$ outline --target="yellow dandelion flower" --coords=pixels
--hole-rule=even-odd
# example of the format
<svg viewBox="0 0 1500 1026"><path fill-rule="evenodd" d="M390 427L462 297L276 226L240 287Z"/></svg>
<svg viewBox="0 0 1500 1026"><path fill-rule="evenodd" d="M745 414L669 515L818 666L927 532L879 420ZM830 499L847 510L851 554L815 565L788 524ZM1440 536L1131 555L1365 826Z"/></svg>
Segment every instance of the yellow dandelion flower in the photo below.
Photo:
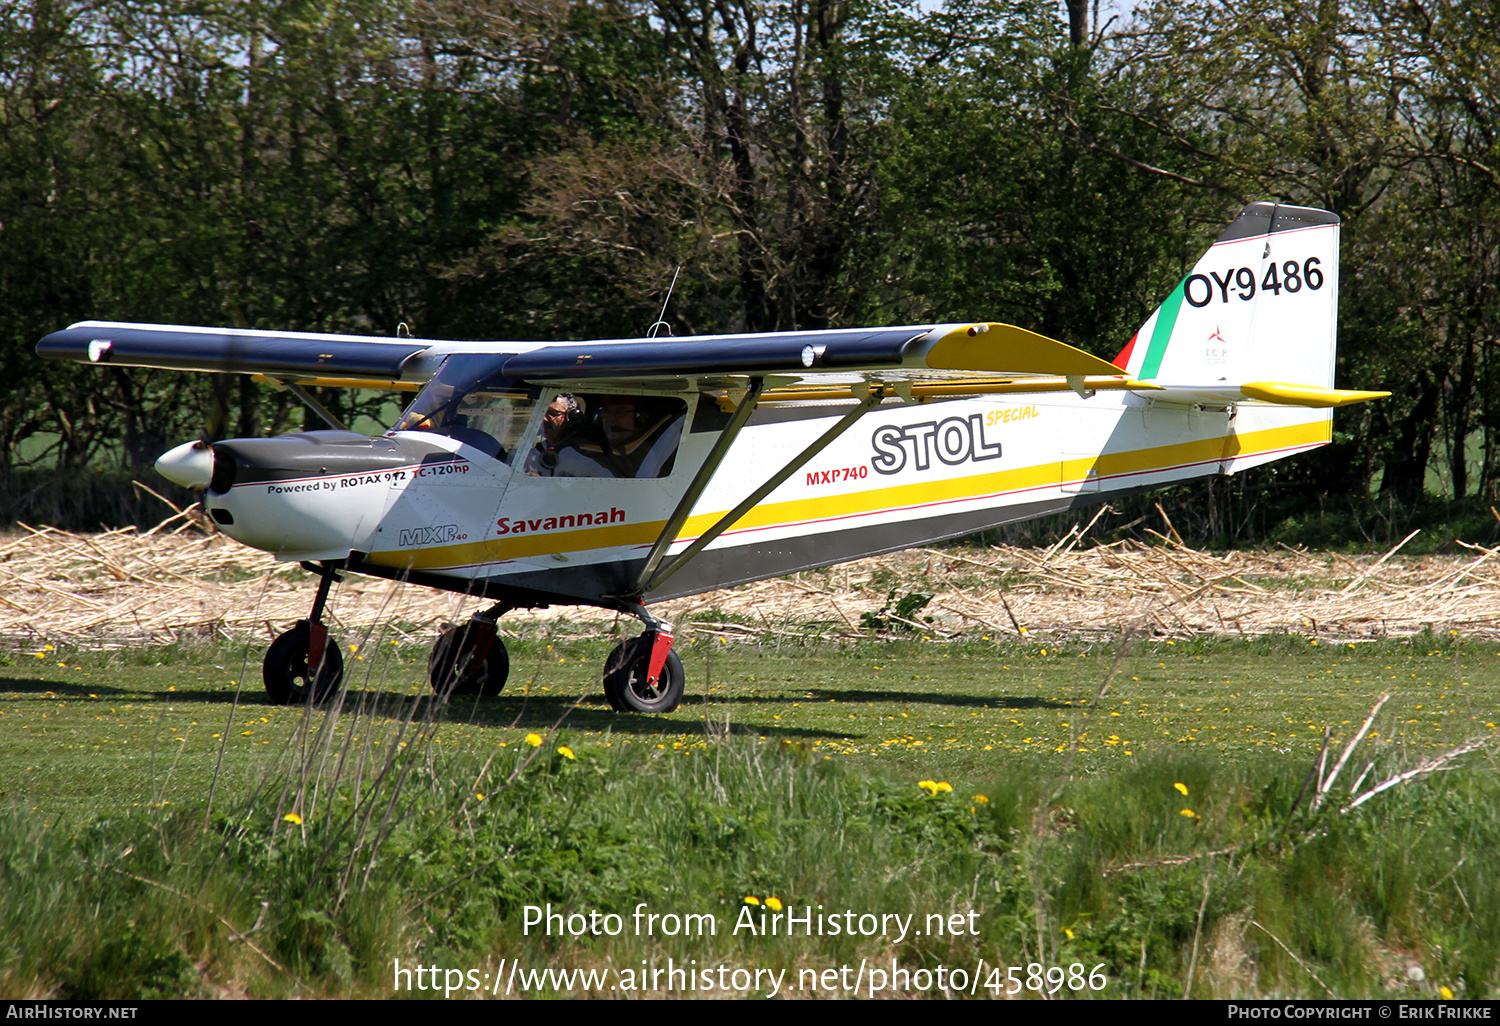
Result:
<svg viewBox="0 0 1500 1026"><path fill-rule="evenodd" d="M989 800L987 796L983 794L976 794L972 796L971 800L980 805L988 804Z"/></svg>
<svg viewBox="0 0 1500 1026"><path fill-rule="evenodd" d="M954 790L949 782L941 781L936 784L937 792L946 793L950 793Z"/></svg>
<svg viewBox="0 0 1500 1026"><path fill-rule="evenodd" d="M303 822L302 818L297 812L287 812L282 818L283 821L297 825L301 825Z"/></svg>
<svg viewBox="0 0 1500 1026"><path fill-rule="evenodd" d="M781 900L777 896L772 896L767 898L765 903L766 907L775 912L781 911L783 907Z"/></svg>
<svg viewBox="0 0 1500 1026"><path fill-rule="evenodd" d="M1439 989L1440 996L1445 1000L1452 1000L1454 996L1452 990L1444 984Z"/></svg>
<svg viewBox="0 0 1500 1026"><path fill-rule="evenodd" d="M917 783L918 787L926 791L931 795L935 796L938 792L938 786L936 782L931 780L922 780Z"/></svg>
<svg viewBox="0 0 1500 1026"><path fill-rule="evenodd" d="M756 896L750 895L746 895L743 900L744 904L756 906L762 904Z"/></svg>
<svg viewBox="0 0 1500 1026"><path fill-rule="evenodd" d="M1180 815L1187 818L1194 819L1198 818L1197 814L1190 808L1184 808L1180 811Z"/></svg>
<svg viewBox="0 0 1500 1026"><path fill-rule="evenodd" d="M1176 782L1173 786L1178 792L1184 796L1188 795L1189 791L1188 787L1184 784L1180 782Z"/></svg>
<svg viewBox="0 0 1500 1026"><path fill-rule="evenodd" d="M1065 937L1069 940L1073 940L1075 936L1074 932L1068 928L1064 928Z"/></svg>
<svg viewBox="0 0 1500 1026"><path fill-rule="evenodd" d="M539 734L533 733L528 733L524 739L526 743L534 747L538 747L543 743L543 739Z"/></svg>
<svg viewBox="0 0 1500 1026"><path fill-rule="evenodd" d="M560 755L569 760L575 760L575 753L567 746L559 746L557 750Z"/></svg>

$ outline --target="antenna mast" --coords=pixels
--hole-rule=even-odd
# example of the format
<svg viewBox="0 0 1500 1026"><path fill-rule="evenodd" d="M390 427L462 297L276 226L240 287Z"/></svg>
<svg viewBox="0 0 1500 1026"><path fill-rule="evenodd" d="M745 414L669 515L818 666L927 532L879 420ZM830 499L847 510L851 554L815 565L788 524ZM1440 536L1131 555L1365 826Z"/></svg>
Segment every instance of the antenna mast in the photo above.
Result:
<svg viewBox="0 0 1500 1026"><path fill-rule="evenodd" d="M670 336L670 326L665 322L664 317L682 265L679 264L675 271L657 321L650 326L646 334L647 339L657 337L657 328L665 328Z"/></svg>

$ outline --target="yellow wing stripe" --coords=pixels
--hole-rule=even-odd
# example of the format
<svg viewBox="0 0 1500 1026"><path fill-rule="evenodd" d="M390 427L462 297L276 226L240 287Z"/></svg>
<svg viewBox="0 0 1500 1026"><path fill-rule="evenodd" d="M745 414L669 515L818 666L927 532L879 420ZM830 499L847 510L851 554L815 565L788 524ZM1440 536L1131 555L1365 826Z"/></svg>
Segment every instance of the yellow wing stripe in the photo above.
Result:
<svg viewBox="0 0 1500 1026"><path fill-rule="evenodd" d="M1049 393L1075 390L1075 386L1086 390L1099 391L1129 390L1138 391L1160 391L1163 386L1118 375L1105 376L1088 375L1070 382L1067 377L1049 376L998 379L976 378L935 382L918 380L907 383L912 397L921 400L987 395ZM777 403L835 400L849 400L852 393L850 387L791 386L766 391L759 399L761 405ZM718 398L719 408L732 413L738 402L726 394ZM882 385L884 395L891 397L901 394L893 385Z"/></svg>
<svg viewBox="0 0 1500 1026"><path fill-rule="evenodd" d="M1182 466L1318 445L1331 441L1331 423L1323 420L1280 428L1101 455L1097 457L1047 463L991 473L764 504L754 508L726 533L731 533L959 502L1081 481L1092 468L1099 478L1116 478ZM420 570L458 567L547 555L652 543L666 522L659 520L489 539L485 541L407 550L388 550L372 553L367 560L377 565ZM677 540L688 541L714 524L724 513L714 512L690 517Z"/></svg>
<svg viewBox="0 0 1500 1026"><path fill-rule="evenodd" d="M426 382L383 379L371 379L340 377L318 377L292 374L272 376L261 374L254 374L251 380L261 383L276 383L282 379L292 380L297 384L307 387L338 387L354 389L413 392L420 390Z"/></svg>

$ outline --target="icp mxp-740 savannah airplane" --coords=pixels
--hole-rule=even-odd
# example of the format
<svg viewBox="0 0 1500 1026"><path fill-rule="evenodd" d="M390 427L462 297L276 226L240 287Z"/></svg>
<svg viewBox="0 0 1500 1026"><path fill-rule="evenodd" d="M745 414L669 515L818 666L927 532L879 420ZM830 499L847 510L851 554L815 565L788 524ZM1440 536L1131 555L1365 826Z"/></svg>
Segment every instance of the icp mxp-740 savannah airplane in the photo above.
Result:
<svg viewBox="0 0 1500 1026"><path fill-rule="evenodd" d="M263 676L272 703L322 701L342 682L342 657L323 621L330 587L344 571L396 579L491 599L494 604L438 638L429 667L438 693L500 691L509 668L496 620L509 609L580 603L629 613L645 624L645 633L617 647L605 664L604 692L615 709L662 714L679 705L685 680L668 625L651 614L648 603L927 543L1200 476L1233 473L1330 442L1331 408L1389 394L1334 389L1339 220L1326 211L1261 202L1246 206L1111 363L1017 326L991 322L565 343L444 341L86 321L49 335L37 347L45 357L97 364L259 375L299 394L332 428L272 438L188 442L159 458L161 474L204 495L203 506L226 535L301 565L322 579L309 617L272 642ZM305 391L326 385L417 390L392 430L373 438L347 430Z"/></svg>

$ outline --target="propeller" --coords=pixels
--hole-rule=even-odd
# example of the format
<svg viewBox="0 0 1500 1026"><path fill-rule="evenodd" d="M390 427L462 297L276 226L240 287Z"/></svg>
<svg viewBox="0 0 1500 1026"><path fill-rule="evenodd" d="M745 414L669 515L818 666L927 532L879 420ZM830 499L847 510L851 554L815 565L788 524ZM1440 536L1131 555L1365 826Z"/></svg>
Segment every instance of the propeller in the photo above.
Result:
<svg viewBox="0 0 1500 1026"><path fill-rule="evenodd" d="M211 444L207 439L199 439L178 446L161 455L155 463L155 469L165 478L188 489L201 491L207 488L212 479L214 468L214 455Z"/></svg>
<svg viewBox="0 0 1500 1026"><path fill-rule="evenodd" d="M201 491L208 487L213 477L215 456L211 445L225 436L229 418L228 394L233 381L230 375L212 375L211 396L206 415L197 440L180 445L161 455L155 462L156 471L171 482L192 490Z"/></svg>

